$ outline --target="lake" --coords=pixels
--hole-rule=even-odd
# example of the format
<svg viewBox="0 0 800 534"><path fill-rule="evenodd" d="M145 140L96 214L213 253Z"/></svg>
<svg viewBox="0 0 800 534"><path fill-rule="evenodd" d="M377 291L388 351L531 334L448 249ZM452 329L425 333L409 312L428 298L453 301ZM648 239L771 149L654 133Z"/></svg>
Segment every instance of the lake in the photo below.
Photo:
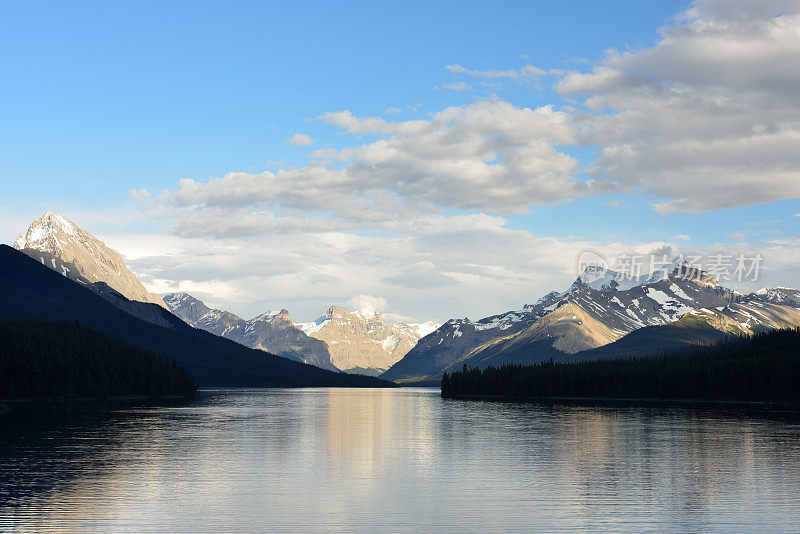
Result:
<svg viewBox="0 0 800 534"><path fill-rule="evenodd" d="M449 532L478 531L605 532L800 532L800 418L792 412L674 406L615 406L520 404L442 400L436 389L293 389L204 390L189 404L78 409L54 415L13 413L0 418L0 531L205 532Z"/></svg>

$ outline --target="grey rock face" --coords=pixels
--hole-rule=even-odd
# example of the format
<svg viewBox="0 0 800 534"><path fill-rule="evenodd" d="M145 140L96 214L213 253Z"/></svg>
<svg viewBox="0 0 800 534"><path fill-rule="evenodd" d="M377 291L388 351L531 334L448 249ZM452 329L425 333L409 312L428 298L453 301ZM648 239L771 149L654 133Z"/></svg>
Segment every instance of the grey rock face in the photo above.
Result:
<svg viewBox="0 0 800 534"><path fill-rule="evenodd" d="M59 214L48 211L32 223L25 234L19 236L13 247L38 260L42 258L51 263L53 259L71 265L71 272L63 274L76 280L78 276L89 283L103 282L129 300L155 304L167 308L160 297L147 291L140 281L127 267L121 256L96 237L82 229ZM41 253L47 254L46 259Z"/></svg>
<svg viewBox="0 0 800 534"><path fill-rule="evenodd" d="M237 342L243 345L330 370L339 371L331 362L331 357L325 342L309 337L301 330L293 325L287 310L271 311L248 320L243 319L230 312L210 308L201 301L186 293L175 293L164 296L164 301L171 311L190 325Z"/></svg>
<svg viewBox="0 0 800 534"><path fill-rule="evenodd" d="M91 290L109 302L132 316L156 325L172 329L176 328L182 321L169 312L165 306L149 302L142 302L130 299L103 281L92 282L83 276L80 269L73 263L67 262L48 252L34 249L23 249L22 252L65 277Z"/></svg>

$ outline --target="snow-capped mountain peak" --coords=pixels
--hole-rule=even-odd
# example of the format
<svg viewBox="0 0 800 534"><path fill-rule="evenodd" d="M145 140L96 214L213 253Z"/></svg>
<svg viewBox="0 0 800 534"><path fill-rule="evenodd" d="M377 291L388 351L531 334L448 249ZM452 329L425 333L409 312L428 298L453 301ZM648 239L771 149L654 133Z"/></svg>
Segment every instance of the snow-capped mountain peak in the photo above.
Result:
<svg viewBox="0 0 800 534"><path fill-rule="evenodd" d="M439 328L440 324L434 321L428 321L423 323L419 323L409 324L410 327L415 328L419 337L420 338L424 337Z"/></svg>
<svg viewBox="0 0 800 534"><path fill-rule="evenodd" d="M295 324L308 335L325 341L328 345L334 365L343 370L355 370L359 372L377 373L386 369L401 358L414 347L419 339L436 330L440 325L432 321L422 323L408 324L400 322L385 322L375 308L363 309L351 312L340 306L331 306L324 315L312 322Z"/></svg>
<svg viewBox="0 0 800 534"><path fill-rule="evenodd" d="M99 239L56 212L48 211L32 222L26 232L18 237L14 244L14 248L43 263L50 257L72 265L79 275L89 283L103 282L130 300L149 303L154 303L166 308L160 297L147 291L141 282L127 267L122 257Z"/></svg>
<svg viewBox="0 0 800 534"><path fill-rule="evenodd" d="M55 212L47 211L30 225L25 234L19 236L13 247L19 250L26 249L34 249L56 254L57 251L62 250L64 245L63 241L69 241L75 238L83 238L87 240L92 236L61 215Z"/></svg>
<svg viewBox="0 0 800 534"><path fill-rule="evenodd" d="M263 321L267 321L267 322L271 321L277 317L282 314L288 315L288 310L284 309L279 310L269 310L249 320L249 322Z"/></svg>
<svg viewBox="0 0 800 534"><path fill-rule="evenodd" d="M175 293L164 296L164 300L172 312L190 325L232 340L249 347L265 351L291 359L307 363L331 370L337 370L330 361L330 355L325 344L318 340L310 338L291 323L287 309L268 311L249 320L245 320L234 314L223 310L212 309L200 300L186 293Z"/></svg>
<svg viewBox="0 0 800 534"><path fill-rule="evenodd" d="M586 267L570 288L572 290L582 287L587 287L598 291L617 290L626 290L639 285L644 282L645 277L633 277L599 266L591 265Z"/></svg>

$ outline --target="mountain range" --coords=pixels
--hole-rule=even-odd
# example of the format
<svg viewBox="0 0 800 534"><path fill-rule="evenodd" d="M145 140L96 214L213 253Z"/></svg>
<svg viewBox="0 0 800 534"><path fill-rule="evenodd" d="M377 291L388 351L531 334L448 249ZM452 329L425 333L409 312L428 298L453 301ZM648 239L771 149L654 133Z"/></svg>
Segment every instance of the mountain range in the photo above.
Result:
<svg viewBox="0 0 800 534"><path fill-rule="evenodd" d="M254 349L271 363L275 357L328 372L366 374L401 383L436 383L444 373L466 366L483 368L511 363L534 363L551 359L558 361L656 355L685 345L713 343L730 336L800 325L800 291L783 287L767 288L746 294L723 287L714 278L681 257L657 272L634 278L597 266L589 266L564 292L553 291L523 308L473 321L468 318L414 324L387 322L374 310L349 311L334 305L314 322L293 323L287 309L270 310L250 319L210 307L188 293L172 293L162 298L148 291L126 266L122 257L100 240L57 213L48 212L34 221L13 247L28 256L39 271L46 268L59 279L94 296L133 320L177 334L195 336L185 347L195 347L198 339L230 343L221 352ZM208 354L208 347L194 351L202 361L213 361L212 370L192 365L191 354L168 343L167 352L209 383L265 382L266 374L257 379L218 368L225 364ZM41 310L49 297L31 294L28 303L17 308L36 310L14 315L11 296L3 304L0 317L78 318L79 313L70 313L68 301L53 303L58 309ZM25 267L10 260L23 280L32 264ZM9 293L24 301L4 272ZM128 334L118 316L111 330ZM103 326L104 322L92 315L90 319ZM151 331L145 337L159 337Z"/></svg>
<svg viewBox="0 0 800 534"><path fill-rule="evenodd" d="M210 308L200 300L186 293L173 293L164 296L164 301L171 311L190 325L238 342L246 346L266 351L327 369L376 376L384 372L414 347L419 339L437 328L439 324L433 322L417 324L383 322L379 313L350 312L338 306L331 306L325 314L312 323L293 323L286 309L268 311L248 320L227 311Z"/></svg>
<svg viewBox="0 0 800 534"><path fill-rule="evenodd" d="M121 256L99 239L59 214L49 211L32 222L27 231L16 240L14 247L49 268L87 288L130 315L159 326L174 329L184 323L250 347L329 370L377 376L401 359L420 338L439 327L438 323L411 324L384 322L378 313L350 312L337 306L330 307L325 314L314 322L293 324L287 309L271 310L247 320L227 311L209 308L200 300L186 293L172 293L161 297L147 291L139 280L126 266Z"/></svg>
<svg viewBox="0 0 800 534"><path fill-rule="evenodd" d="M330 371L250 348L229 340L192 327L154 303L138 303L162 311L171 325L160 326L131 315L90 289L74 281L7 245L0 246L0 319L50 319L76 321L113 336L135 347L152 351L168 362L174 361L189 370L202 386L276 387L327 386L385 387L390 384L375 378Z"/></svg>
<svg viewBox="0 0 800 534"><path fill-rule="evenodd" d="M294 360L303 362L334 371L338 371L331 361L328 345L323 341L309 337L300 329L294 326L286 309L266 312L249 320L245 320L230 312L210 308L201 301L186 293L173 293L165 296L164 301L172 312L190 325L237 342L248 347L266 351Z"/></svg>
<svg viewBox="0 0 800 534"><path fill-rule="evenodd" d="M639 278L630 278L605 268L590 266L566 291L550 293L523 309L485 318L474 322L467 319L452 319L424 338L401 360L381 376L399 382L434 382L443 374L463 366L482 368L510 363L533 363L550 359L563 361L661 353L684 343L708 343L725 336L754 333L762 330L800 325L800 292L787 288L770 288L746 295L720 286L715 279L679 257L669 267Z"/></svg>
<svg viewBox="0 0 800 534"><path fill-rule="evenodd" d="M326 313L315 321L310 323L301 323L297 325L306 334L327 343L333 365L342 370L378 376L406 355L417 343L420 339L438 328L440 324L430 321L425 323L409 324L398 322L384 322L379 312L366 310L350 312L340 306L331 306Z"/></svg>

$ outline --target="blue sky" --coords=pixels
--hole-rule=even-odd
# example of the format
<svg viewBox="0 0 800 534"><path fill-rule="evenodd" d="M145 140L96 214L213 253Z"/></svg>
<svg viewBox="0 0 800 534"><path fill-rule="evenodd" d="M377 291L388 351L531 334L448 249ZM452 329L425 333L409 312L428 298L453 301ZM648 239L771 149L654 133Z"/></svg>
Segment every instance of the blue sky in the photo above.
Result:
<svg viewBox="0 0 800 534"><path fill-rule="evenodd" d="M5 194L2 240L10 243L38 213L53 208L110 242L154 291L189 290L218 305L246 314L286 305L306 319L361 292L386 300L389 313L419 319L486 314L513 308L570 279L573 250L659 249L665 243L705 250L769 250L775 258L771 283L800 284L791 274L800 227L797 158L791 152L800 106L786 95L785 62L797 52L790 39L774 35L769 28L794 26L796 2L780 2L758 9L753 2L409 2L267 3L263 2L7 3L0 24L0 54L6 81L0 85L0 176ZM432 174L400 123L431 120L449 107L464 111L463 125L436 134L487 144L464 169L468 174L479 163L509 168L510 186L533 183L518 194L475 200L488 178L464 184L457 175L434 176L436 194L419 193ZM262 196L271 172L297 171L299 185L316 165L348 171L348 188L343 204L388 194L397 217L355 216L344 208L328 208L310 197ZM555 152L546 155L516 139L505 144L523 110L552 106L551 126L530 130ZM481 232L520 243L534 256L556 254L545 242L571 257L555 265L502 255ZM736 64L719 46L742 40L764 41L764 56ZM402 143L402 162L341 151L379 148L381 143ZM504 114L501 104L512 106L496 133L483 122L478 133L469 129L480 113ZM346 110L355 118L381 117L389 126L348 126L344 118L323 115ZM471 242L486 262L470 262L461 250L446 251L440 243ZM744 142L773 158L732 163ZM419 230L433 216L446 228L437 242ZM302 274L287 284L285 269L271 266L278 253ZM199 264L210 262L207 276L176 259L177 250ZM216 200L254 183L253 199ZM411 158L418 182L405 188L390 185L405 180ZM319 247L341 257L342 263L321 265ZM453 151L446 164L459 163L457 141L432 150ZM538 162L528 178L513 173L532 158ZM242 268L240 254L270 258ZM699 133L679 131L683 111ZM308 146L286 143L297 133L311 137ZM208 181L231 173L243 175L217 186ZM394 251L389 258L362 252L372 247ZM429 280L443 280L440 293L430 294ZM308 228L308 220L329 223L332 229ZM235 228L214 228L215 222L237 220ZM371 169L386 173L376 188ZM727 98L721 110L702 106ZM571 133L554 130L566 119ZM470 193L457 197L446 192L461 188ZM537 186L538 173L554 173ZM264 282L254 295L253 279ZM202 240L215 246L197 249Z"/></svg>
<svg viewBox="0 0 800 534"><path fill-rule="evenodd" d="M41 198L41 190L88 209L96 202L126 203L130 188L170 189L180 177L203 179L236 170L262 169L277 161L304 163L309 149L285 145L285 139L299 130L339 147L343 141L330 126L306 122L328 111L346 109L360 115L376 115L393 106L405 110L404 119L475 100L476 94L435 89L442 84L462 79L445 71L445 64L465 64L474 68L517 67L529 62L551 69L595 59L608 47L646 46L655 40L655 30L680 10L681 2L579 2L565 6L550 2L434 2L408 2L402 8L379 2L306 3L282 2L146 2L131 4L100 2L22 2L6 5L0 27L0 52L7 82L0 86L3 113L1 171L7 194L26 200ZM546 85L515 84L498 89L504 97L529 107L553 101Z"/></svg>

